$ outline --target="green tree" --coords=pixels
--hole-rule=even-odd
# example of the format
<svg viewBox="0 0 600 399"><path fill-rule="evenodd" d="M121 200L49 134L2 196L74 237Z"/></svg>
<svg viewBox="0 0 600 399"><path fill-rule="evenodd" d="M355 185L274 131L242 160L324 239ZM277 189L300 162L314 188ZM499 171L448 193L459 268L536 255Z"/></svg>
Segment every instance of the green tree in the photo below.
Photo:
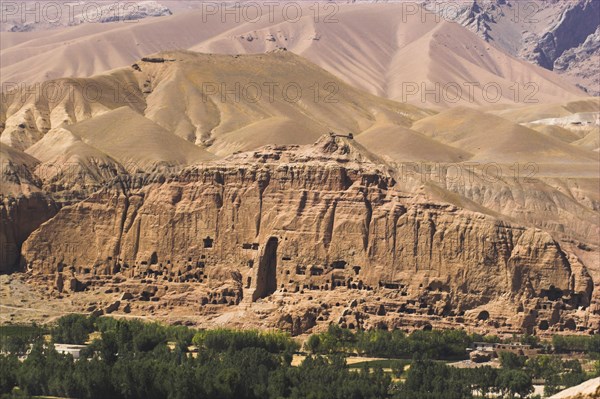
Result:
<svg viewBox="0 0 600 399"><path fill-rule="evenodd" d="M399 399L420 398L430 398L463 399L472 398L472 391L471 382L465 373L463 375L461 370L452 368L442 363L437 363L430 360L423 360L416 357L411 364L405 381L398 396Z"/></svg>
<svg viewBox="0 0 600 399"><path fill-rule="evenodd" d="M495 369L489 366L485 366L472 370L469 380L470 379L473 385L473 388L479 390L481 394L484 398L494 391L496 387L496 382L498 378L498 370Z"/></svg>
<svg viewBox="0 0 600 399"><path fill-rule="evenodd" d="M507 369L520 369L524 367L526 359L524 356L520 356L512 352L505 351L501 351L499 354L500 361L502 368Z"/></svg>
<svg viewBox="0 0 600 399"><path fill-rule="evenodd" d="M539 338L533 335L527 334L523 334L525 335L521 336L520 343L524 344L525 345L529 345L533 348L535 348L539 346Z"/></svg>
<svg viewBox="0 0 600 399"><path fill-rule="evenodd" d="M533 386L531 378L528 374L520 370L508 369L506 370L502 370L499 375L497 384L504 395L512 399L519 395L522 399L533 392Z"/></svg>
<svg viewBox="0 0 600 399"><path fill-rule="evenodd" d="M529 359L526 362L526 368L532 376L534 378L542 379L546 379L553 375L557 375L561 372L562 362L558 356L546 355L540 355Z"/></svg>
<svg viewBox="0 0 600 399"><path fill-rule="evenodd" d="M89 334L94 331L94 319L86 317L87 316L76 314L69 314L71 315L64 316L58 319L56 328L52 332L53 339L58 343L71 344L84 344L88 339Z"/></svg>
<svg viewBox="0 0 600 399"><path fill-rule="evenodd" d="M18 358L14 355L0 355L0 394L5 393L10 393L17 384L17 373L19 369L20 364Z"/></svg>
<svg viewBox="0 0 600 399"><path fill-rule="evenodd" d="M588 352L597 356L600 355L600 334L595 334L589 338L589 340L587 343L587 350Z"/></svg>
<svg viewBox="0 0 600 399"><path fill-rule="evenodd" d="M44 345L43 340L39 340L34 343L30 352L19 368L17 378L18 386L28 394L33 395L42 395L47 393L47 384L48 378L46 366L46 355L44 352Z"/></svg>
<svg viewBox="0 0 600 399"><path fill-rule="evenodd" d="M100 348L100 354L102 358L106 362L110 364L114 363L117 359L117 356L119 349L118 337L116 333L112 331L107 331L101 333Z"/></svg>
<svg viewBox="0 0 600 399"><path fill-rule="evenodd" d="M160 344L166 342L166 336L163 331L157 328L153 327L146 327L133 338L133 344L136 351L143 352L148 352L153 350Z"/></svg>
<svg viewBox="0 0 600 399"><path fill-rule="evenodd" d="M309 351L314 354L318 353L320 349L321 343L319 335L313 334L307 340L305 344L305 348Z"/></svg>
<svg viewBox="0 0 600 399"><path fill-rule="evenodd" d="M31 341L31 337L24 335L11 335L6 337L3 343L3 349L8 353L16 355L21 356L25 355Z"/></svg>

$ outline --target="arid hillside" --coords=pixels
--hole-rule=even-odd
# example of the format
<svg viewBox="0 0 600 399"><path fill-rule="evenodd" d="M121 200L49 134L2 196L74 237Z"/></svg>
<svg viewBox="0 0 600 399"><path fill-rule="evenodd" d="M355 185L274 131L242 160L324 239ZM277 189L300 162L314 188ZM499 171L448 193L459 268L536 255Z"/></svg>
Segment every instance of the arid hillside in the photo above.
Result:
<svg viewBox="0 0 600 399"><path fill-rule="evenodd" d="M298 9L292 18L286 8L270 9L265 3L252 19L245 16L246 8L220 2L214 9L201 6L159 18L148 18L131 23L80 24L72 27L36 32L3 32L1 82L5 84L42 82L52 78L75 77L88 77L130 64L143 57L160 51L178 49L225 54L256 54L283 48L302 56L332 73L345 82L374 94L400 101L441 109L457 105L520 104L560 102L586 96L585 92L551 71L518 58L496 43L489 43L463 26L413 3L392 2L372 4L319 4L318 9L311 3L294 3ZM102 52L95 51L101 45Z"/></svg>

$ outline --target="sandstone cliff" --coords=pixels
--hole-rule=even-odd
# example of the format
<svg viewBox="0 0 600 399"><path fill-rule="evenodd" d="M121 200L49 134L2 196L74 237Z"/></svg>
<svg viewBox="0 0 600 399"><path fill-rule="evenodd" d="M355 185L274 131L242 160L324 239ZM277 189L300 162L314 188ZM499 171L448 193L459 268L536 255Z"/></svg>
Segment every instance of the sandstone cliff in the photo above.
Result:
<svg viewBox="0 0 600 399"><path fill-rule="evenodd" d="M528 328L541 322L542 329L563 324L568 315L578 328L589 329L593 282L585 266L544 231L508 223L494 217L401 191L389 166L349 138L326 136L310 146L269 146L251 152L234 155L223 161L194 166L169 177L123 178L78 204L67 206L30 236L23 246L22 258L34 275L71 275L85 282L113 274L125 278L148 278L155 282L188 283L212 288L229 286L216 300L213 294L195 299L200 303L245 303L270 298L275 292L302 292L313 289L382 292L378 295L397 298L392 302L408 313L414 307L435 316L458 316L493 304L496 314L514 318L519 327Z"/></svg>
<svg viewBox="0 0 600 399"><path fill-rule="evenodd" d="M19 264L21 246L30 233L36 229L44 222L56 214L57 210L56 204L50 197L40 190L41 182L31 171L39 164L38 160L22 152L0 143L0 273L10 272L17 268Z"/></svg>

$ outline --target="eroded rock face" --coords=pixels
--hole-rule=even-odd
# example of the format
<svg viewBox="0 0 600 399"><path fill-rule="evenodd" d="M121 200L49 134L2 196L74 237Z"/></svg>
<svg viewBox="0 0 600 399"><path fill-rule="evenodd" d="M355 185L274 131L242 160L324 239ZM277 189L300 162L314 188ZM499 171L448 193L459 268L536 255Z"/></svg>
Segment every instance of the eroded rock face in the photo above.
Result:
<svg viewBox="0 0 600 399"><path fill-rule="evenodd" d="M594 34L598 26L598 14L600 11L600 6L597 1L589 0L583 0L574 3L563 12L559 21L552 30L548 32L542 37L540 42L534 50L534 53L538 64L550 70L554 69L554 63L564 52L570 49L575 48L584 43L589 36Z"/></svg>
<svg viewBox="0 0 600 399"><path fill-rule="evenodd" d="M232 156L223 162L190 168L164 181L126 182L99 192L82 202L62 209L57 216L34 232L23 246L23 257L32 273L52 275L67 268L77 275L122 275L219 287L228 284L219 294L197 302L232 304L260 300L276 291L293 293L316 288L323 290L391 290L399 299L383 306L383 313L404 304L406 310L416 305L434 315L456 315L489 303L522 304L501 312L515 315L534 308L542 300L561 301L560 310L590 306L593 283L584 266L562 250L549 234L538 229L515 226L489 216L400 192L386 165L349 139L327 136L312 146L268 147L252 152ZM314 323L297 321L289 314L280 321L299 331ZM536 315L528 319L523 315L522 325L536 323ZM371 313L382 313L380 304Z"/></svg>
<svg viewBox="0 0 600 399"><path fill-rule="evenodd" d="M31 195L25 196L0 198L0 249L0 273L9 272L19 268L20 264L20 250L22 244L32 231L36 229L44 222L51 218L57 212L57 208L53 201L46 196L40 193L32 193Z"/></svg>
<svg viewBox="0 0 600 399"><path fill-rule="evenodd" d="M451 18L475 33L485 40L520 58L561 74L591 95L595 96L599 95L597 72L597 58L599 53L598 18L600 11L600 3L594 0L546 1L523 2L518 0L475 0L468 2L457 2L456 14L441 11L443 18ZM429 5L424 1L425 8ZM440 6L441 10L448 10Z"/></svg>
<svg viewBox="0 0 600 399"><path fill-rule="evenodd" d="M26 240L30 233L37 229L41 224L55 215L58 210L58 205L46 194L40 190L41 182L31 171L39 162L34 158L16 149L0 144L0 273L7 273L18 269L20 262L21 245Z"/></svg>

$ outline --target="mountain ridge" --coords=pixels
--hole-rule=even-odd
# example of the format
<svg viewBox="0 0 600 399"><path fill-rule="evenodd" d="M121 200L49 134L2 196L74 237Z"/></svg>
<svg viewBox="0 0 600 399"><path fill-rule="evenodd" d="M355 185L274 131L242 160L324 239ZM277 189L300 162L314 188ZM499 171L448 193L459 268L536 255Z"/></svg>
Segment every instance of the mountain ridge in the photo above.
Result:
<svg viewBox="0 0 600 399"><path fill-rule="evenodd" d="M401 3L376 5L340 5L336 16L338 23L316 23L306 5L302 5L303 14L298 22L292 23L277 13L273 22L265 18L253 23L207 18L201 11L193 10L167 17L143 20L135 24L104 24L101 30L93 25L81 25L3 48L2 82L20 82L43 81L53 77L74 76L88 76L133 63L136 59L173 47L211 53L259 53L284 48L303 56L349 83L377 95L425 106L444 108L456 104L450 100L455 97L451 86L449 95L440 91L441 100L423 99L422 84L430 90L437 83L463 86L469 82L500 87L500 103L523 104L528 98L526 88L511 89L511 85L535 84L535 100L541 102L556 102L585 96L584 92L552 73L517 59L494 48L456 23L446 21L428 13L423 20L423 13L409 14ZM429 33L436 27L447 34L459 34L466 46L460 49L461 57L445 50L446 46L456 47L456 42L446 40L441 42ZM474 101L464 93L458 96L458 103L482 105L489 103L477 87ZM425 71L419 66L411 66L411 61L419 57L433 65ZM417 83L417 94L406 97L407 88L405 83ZM106 56L100 57L93 50L97 43L102 43ZM47 61L43 64L35 61L42 56ZM463 72L468 68L476 68L469 75ZM407 51L409 47L414 49L414 55ZM421 51L434 45L431 51ZM396 38L394 42L389 41L390 36ZM203 21L199 30L198 20ZM174 34L180 30L186 34ZM462 87L465 92L470 88Z"/></svg>

